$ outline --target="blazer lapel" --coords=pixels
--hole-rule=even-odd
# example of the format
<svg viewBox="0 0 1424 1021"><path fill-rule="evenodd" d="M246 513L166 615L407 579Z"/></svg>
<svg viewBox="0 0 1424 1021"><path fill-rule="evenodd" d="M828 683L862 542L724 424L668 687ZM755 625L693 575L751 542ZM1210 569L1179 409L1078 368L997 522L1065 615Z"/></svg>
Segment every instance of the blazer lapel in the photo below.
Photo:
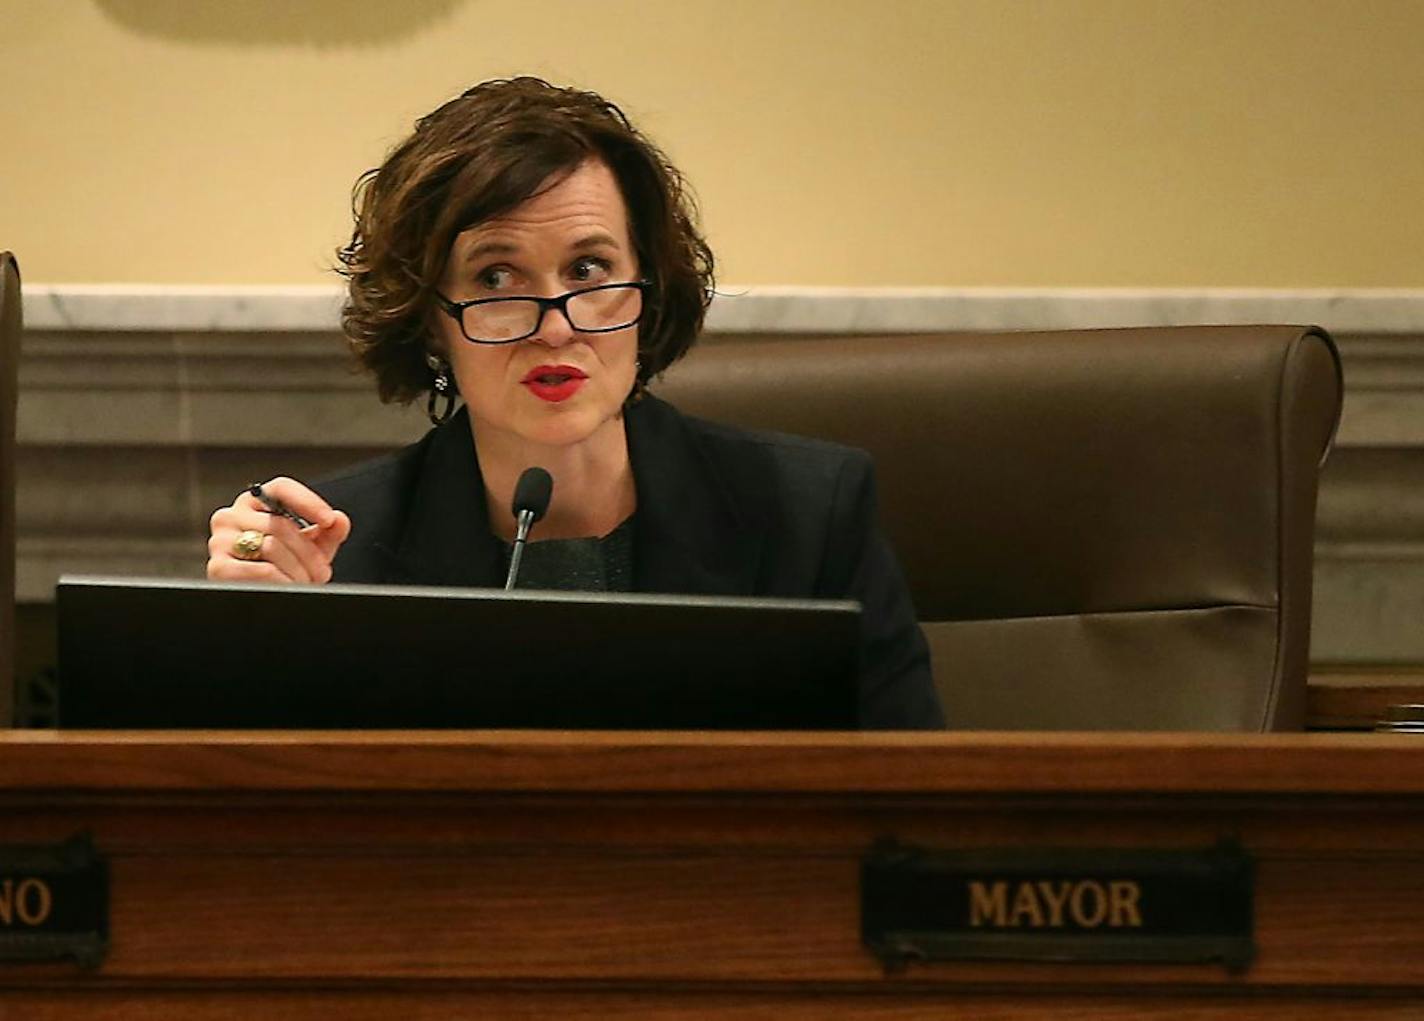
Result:
<svg viewBox="0 0 1424 1021"><path fill-rule="evenodd" d="M406 583L438 586L489 587L503 584L503 549L498 539L490 531L483 483L470 430L467 409L463 408L435 432L420 471L406 521L393 558L392 568Z"/></svg>
<svg viewBox="0 0 1424 1021"><path fill-rule="evenodd" d="M657 398L646 397L626 412L627 439L638 498L634 536L635 589L640 592L754 595L766 527L754 508L738 505L700 440L680 413Z"/></svg>

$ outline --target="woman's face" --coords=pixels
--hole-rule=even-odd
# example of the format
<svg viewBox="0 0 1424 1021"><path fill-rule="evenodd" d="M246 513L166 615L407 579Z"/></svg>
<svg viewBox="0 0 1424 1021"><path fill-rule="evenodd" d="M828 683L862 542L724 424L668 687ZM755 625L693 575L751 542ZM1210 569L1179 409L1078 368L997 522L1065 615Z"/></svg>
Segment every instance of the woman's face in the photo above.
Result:
<svg viewBox="0 0 1424 1021"><path fill-rule="evenodd" d="M620 413L636 377L638 326L607 333L580 333L559 310L546 310L536 334L522 340L497 346L470 343L452 317L438 314L439 339L481 439L562 447L621 435ZM626 208L615 176L602 161L589 160L510 212L477 225L455 237L439 290L450 301L523 296L556 297L573 290L639 279L639 268L631 241Z"/></svg>

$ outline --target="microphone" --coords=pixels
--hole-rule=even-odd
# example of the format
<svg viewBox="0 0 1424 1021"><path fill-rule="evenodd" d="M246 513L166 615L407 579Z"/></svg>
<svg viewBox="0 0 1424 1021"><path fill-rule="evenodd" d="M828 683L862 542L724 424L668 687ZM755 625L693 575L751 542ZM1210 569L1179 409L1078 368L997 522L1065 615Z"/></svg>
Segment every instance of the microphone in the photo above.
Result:
<svg viewBox="0 0 1424 1021"><path fill-rule="evenodd" d="M505 590L514 589L525 544L532 526L544 516L551 500L553 481L548 471L540 467L531 467L524 470L517 481L512 503L512 511L516 520L516 533Z"/></svg>

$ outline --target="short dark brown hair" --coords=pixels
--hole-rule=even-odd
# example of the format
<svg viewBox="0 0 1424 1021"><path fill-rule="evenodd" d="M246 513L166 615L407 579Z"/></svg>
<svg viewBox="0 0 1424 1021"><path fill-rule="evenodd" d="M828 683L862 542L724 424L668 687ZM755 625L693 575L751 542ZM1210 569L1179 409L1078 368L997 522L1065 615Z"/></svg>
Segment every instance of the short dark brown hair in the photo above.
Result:
<svg viewBox="0 0 1424 1021"><path fill-rule="evenodd" d="M555 86L534 77L484 81L420 119L411 135L391 151L382 166L360 176L353 192L354 228L350 242L338 251L339 269L350 285L342 314L343 329L359 362L374 374L382 401L409 402L430 388L433 374L426 363L434 294L455 237L464 230L509 211L531 197L553 175L571 171L590 157L604 161L616 177L628 210L630 231L643 278L651 283L639 334L639 384L644 384L684 354L697 339L714 285L712 254L698 228L695 202L683 179L664 153L636 129L617 106L594 93Z"/></svg>

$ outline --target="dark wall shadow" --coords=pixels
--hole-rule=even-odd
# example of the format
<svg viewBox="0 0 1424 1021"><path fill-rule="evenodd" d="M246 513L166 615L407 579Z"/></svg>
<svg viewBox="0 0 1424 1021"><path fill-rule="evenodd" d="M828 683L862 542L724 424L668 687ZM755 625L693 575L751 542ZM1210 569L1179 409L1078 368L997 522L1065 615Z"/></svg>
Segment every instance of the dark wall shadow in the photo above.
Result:
<svg viewBox="0 0 1424 1021"><path fill-rule="evenodd" d="M140 36L199 44L233 44L323 47L384 44L403 40L448 19L463 0L167 0L93 0L107 19Z"/></svg>

